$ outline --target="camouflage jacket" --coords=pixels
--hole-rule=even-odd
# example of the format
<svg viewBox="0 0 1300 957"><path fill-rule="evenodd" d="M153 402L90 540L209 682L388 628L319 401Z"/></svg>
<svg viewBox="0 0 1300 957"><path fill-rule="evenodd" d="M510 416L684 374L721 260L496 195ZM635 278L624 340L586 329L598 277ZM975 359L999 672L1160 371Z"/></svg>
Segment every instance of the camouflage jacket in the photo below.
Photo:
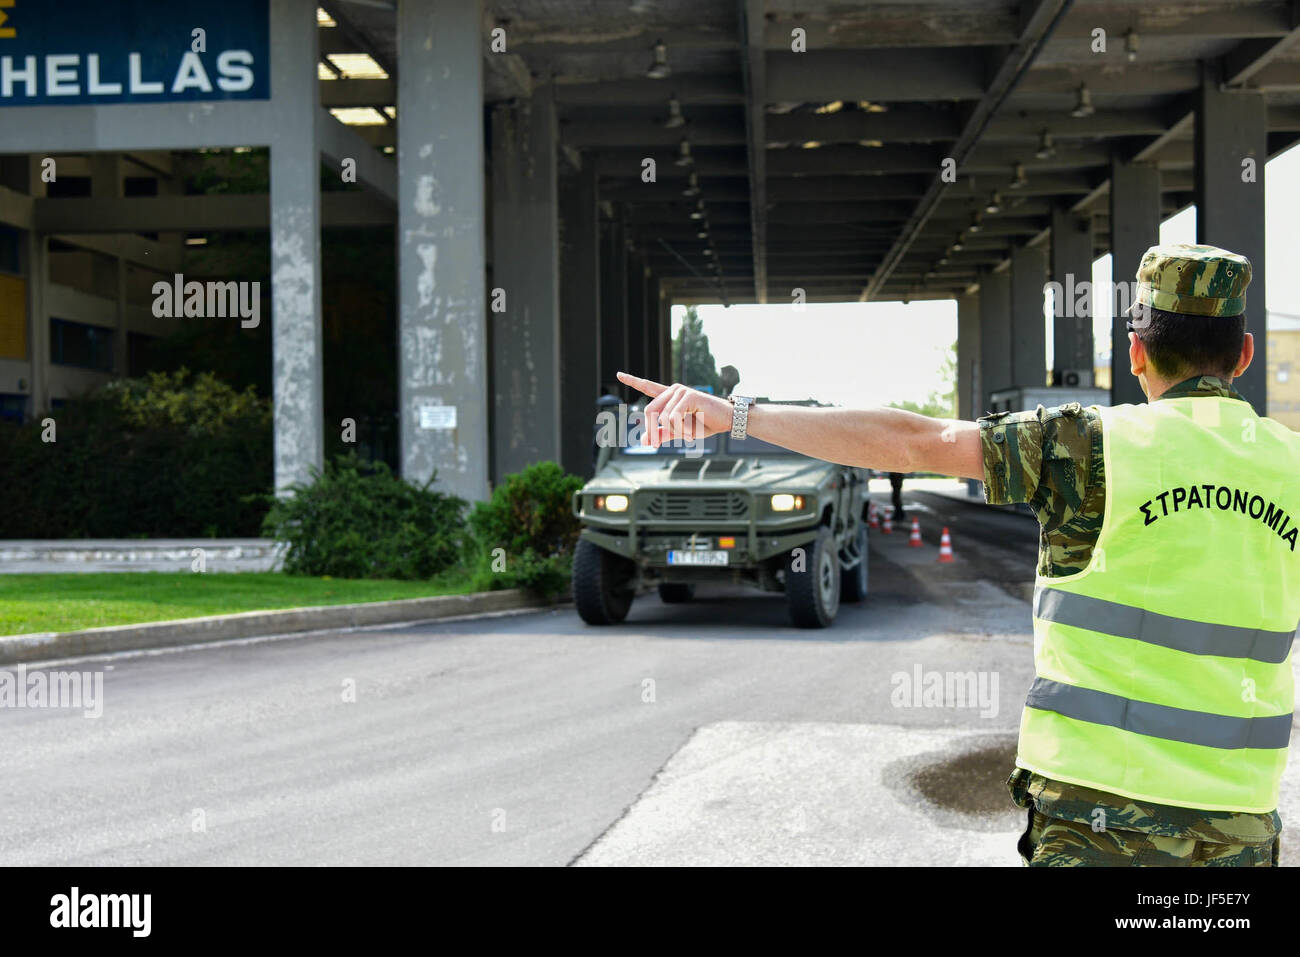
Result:
<svg viewBox="0 0 1300 957"><path fill-rule="evenodd" d="M979 419L985 467L985 495L990 504L1027 503L1041 522L1038 573L1047 578L1078 573L1089 564L1102 524L1106 499L1101 420L1096 412L1072 402L1064 406L985 416ZM1047 816L1093 824L1100 816L1108 827L1149 832L1160 836L1228 843L1268 843L1281 830L1279 815L1207 811L1138 802L1121 796L1049 779L1017 767L1007 782L1017 806L1028 808L1031 803ZM1227 382L1214 376L1199 376L1173 386L1158 398L1206 395L1243 399Z"/></svg>

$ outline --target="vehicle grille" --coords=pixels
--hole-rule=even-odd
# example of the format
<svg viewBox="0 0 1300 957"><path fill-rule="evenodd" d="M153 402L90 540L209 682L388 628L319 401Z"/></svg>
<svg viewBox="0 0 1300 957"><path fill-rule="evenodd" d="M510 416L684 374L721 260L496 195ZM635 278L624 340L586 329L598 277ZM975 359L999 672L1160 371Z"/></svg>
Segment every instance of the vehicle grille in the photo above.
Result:
<svg viewBox="0 0 1300 957"><path fill-rule="evenodd" d="M681 491L643 493L637 497L638 521L724 521L745 520L748 515L748 496L742 492L728 491L687 492Z"/></svg>

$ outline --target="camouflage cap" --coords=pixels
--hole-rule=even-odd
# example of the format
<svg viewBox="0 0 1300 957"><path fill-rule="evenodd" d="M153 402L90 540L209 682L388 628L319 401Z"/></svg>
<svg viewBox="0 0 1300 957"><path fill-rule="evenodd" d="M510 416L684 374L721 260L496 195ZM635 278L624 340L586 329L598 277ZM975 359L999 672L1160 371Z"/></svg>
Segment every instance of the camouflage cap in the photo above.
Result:
<svg viewBox="0 0 1300 957"><path fill-rule="evenodd" d="M1252 278L1252 266L1245 257L1215 246L1182 244L1164 244L1149 248L1142 259L1137 272L1137 290L1132 308L1141 303L1165 311L1190 315L1233 317L1245 312L1246 290Z"/></svg>

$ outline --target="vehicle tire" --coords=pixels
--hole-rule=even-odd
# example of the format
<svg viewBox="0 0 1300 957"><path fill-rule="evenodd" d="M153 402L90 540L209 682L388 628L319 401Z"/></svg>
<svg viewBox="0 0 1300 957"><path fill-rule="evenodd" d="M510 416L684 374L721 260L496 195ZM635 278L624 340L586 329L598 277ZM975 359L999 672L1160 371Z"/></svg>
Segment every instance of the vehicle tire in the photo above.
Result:
<svg viewBox="0 0 1300 957"><path fill-rule="evenodd" d="M841 580L837 546L830 530L822 527L814 541L805 546L804 567L801 571L786 570L786 591L789 613L792 621L796 626L808 628L824 628L833 623L839 605Z"/></svg>
<svg viewBox="0 0 1300 957"><path fill-rule="evenodd" d="M635 567L630 560L612 553L585 539L579 538L574 552L572 590L576 608L583 621L591 625L606 625L621 622L627 615L634 597L633 582Z"/></svg>
<svg viewBox="0 0 1300 957"><path fill-rule="evenodd" d="M867 530L864 524L860 523L855 538L855 549L861 557L855 566L841 571L841 601L855 603L864 600L868 593L868 553Z"/></svg>
<svg viewBox="0 0 1300 957"><path fill-rule="evenodd" d="M657 586L660 600L666 604L686 603L694 597L695 585L687 583L662 583Z"/></svg>

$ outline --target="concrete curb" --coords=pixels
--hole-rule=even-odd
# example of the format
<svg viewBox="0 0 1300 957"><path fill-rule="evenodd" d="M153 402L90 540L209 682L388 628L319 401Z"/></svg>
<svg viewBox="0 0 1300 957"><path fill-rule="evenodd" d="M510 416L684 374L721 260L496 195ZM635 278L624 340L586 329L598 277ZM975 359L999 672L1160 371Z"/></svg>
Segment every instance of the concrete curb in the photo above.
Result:
<svg viewBox="0 0 1300 957"><path fill-rule="evenodd" d="M346 628L553 607L523 588L459 595L249 612L69 631L0 636L0 665L28 663L132 650L143 650L328 629Z"/></svg>

